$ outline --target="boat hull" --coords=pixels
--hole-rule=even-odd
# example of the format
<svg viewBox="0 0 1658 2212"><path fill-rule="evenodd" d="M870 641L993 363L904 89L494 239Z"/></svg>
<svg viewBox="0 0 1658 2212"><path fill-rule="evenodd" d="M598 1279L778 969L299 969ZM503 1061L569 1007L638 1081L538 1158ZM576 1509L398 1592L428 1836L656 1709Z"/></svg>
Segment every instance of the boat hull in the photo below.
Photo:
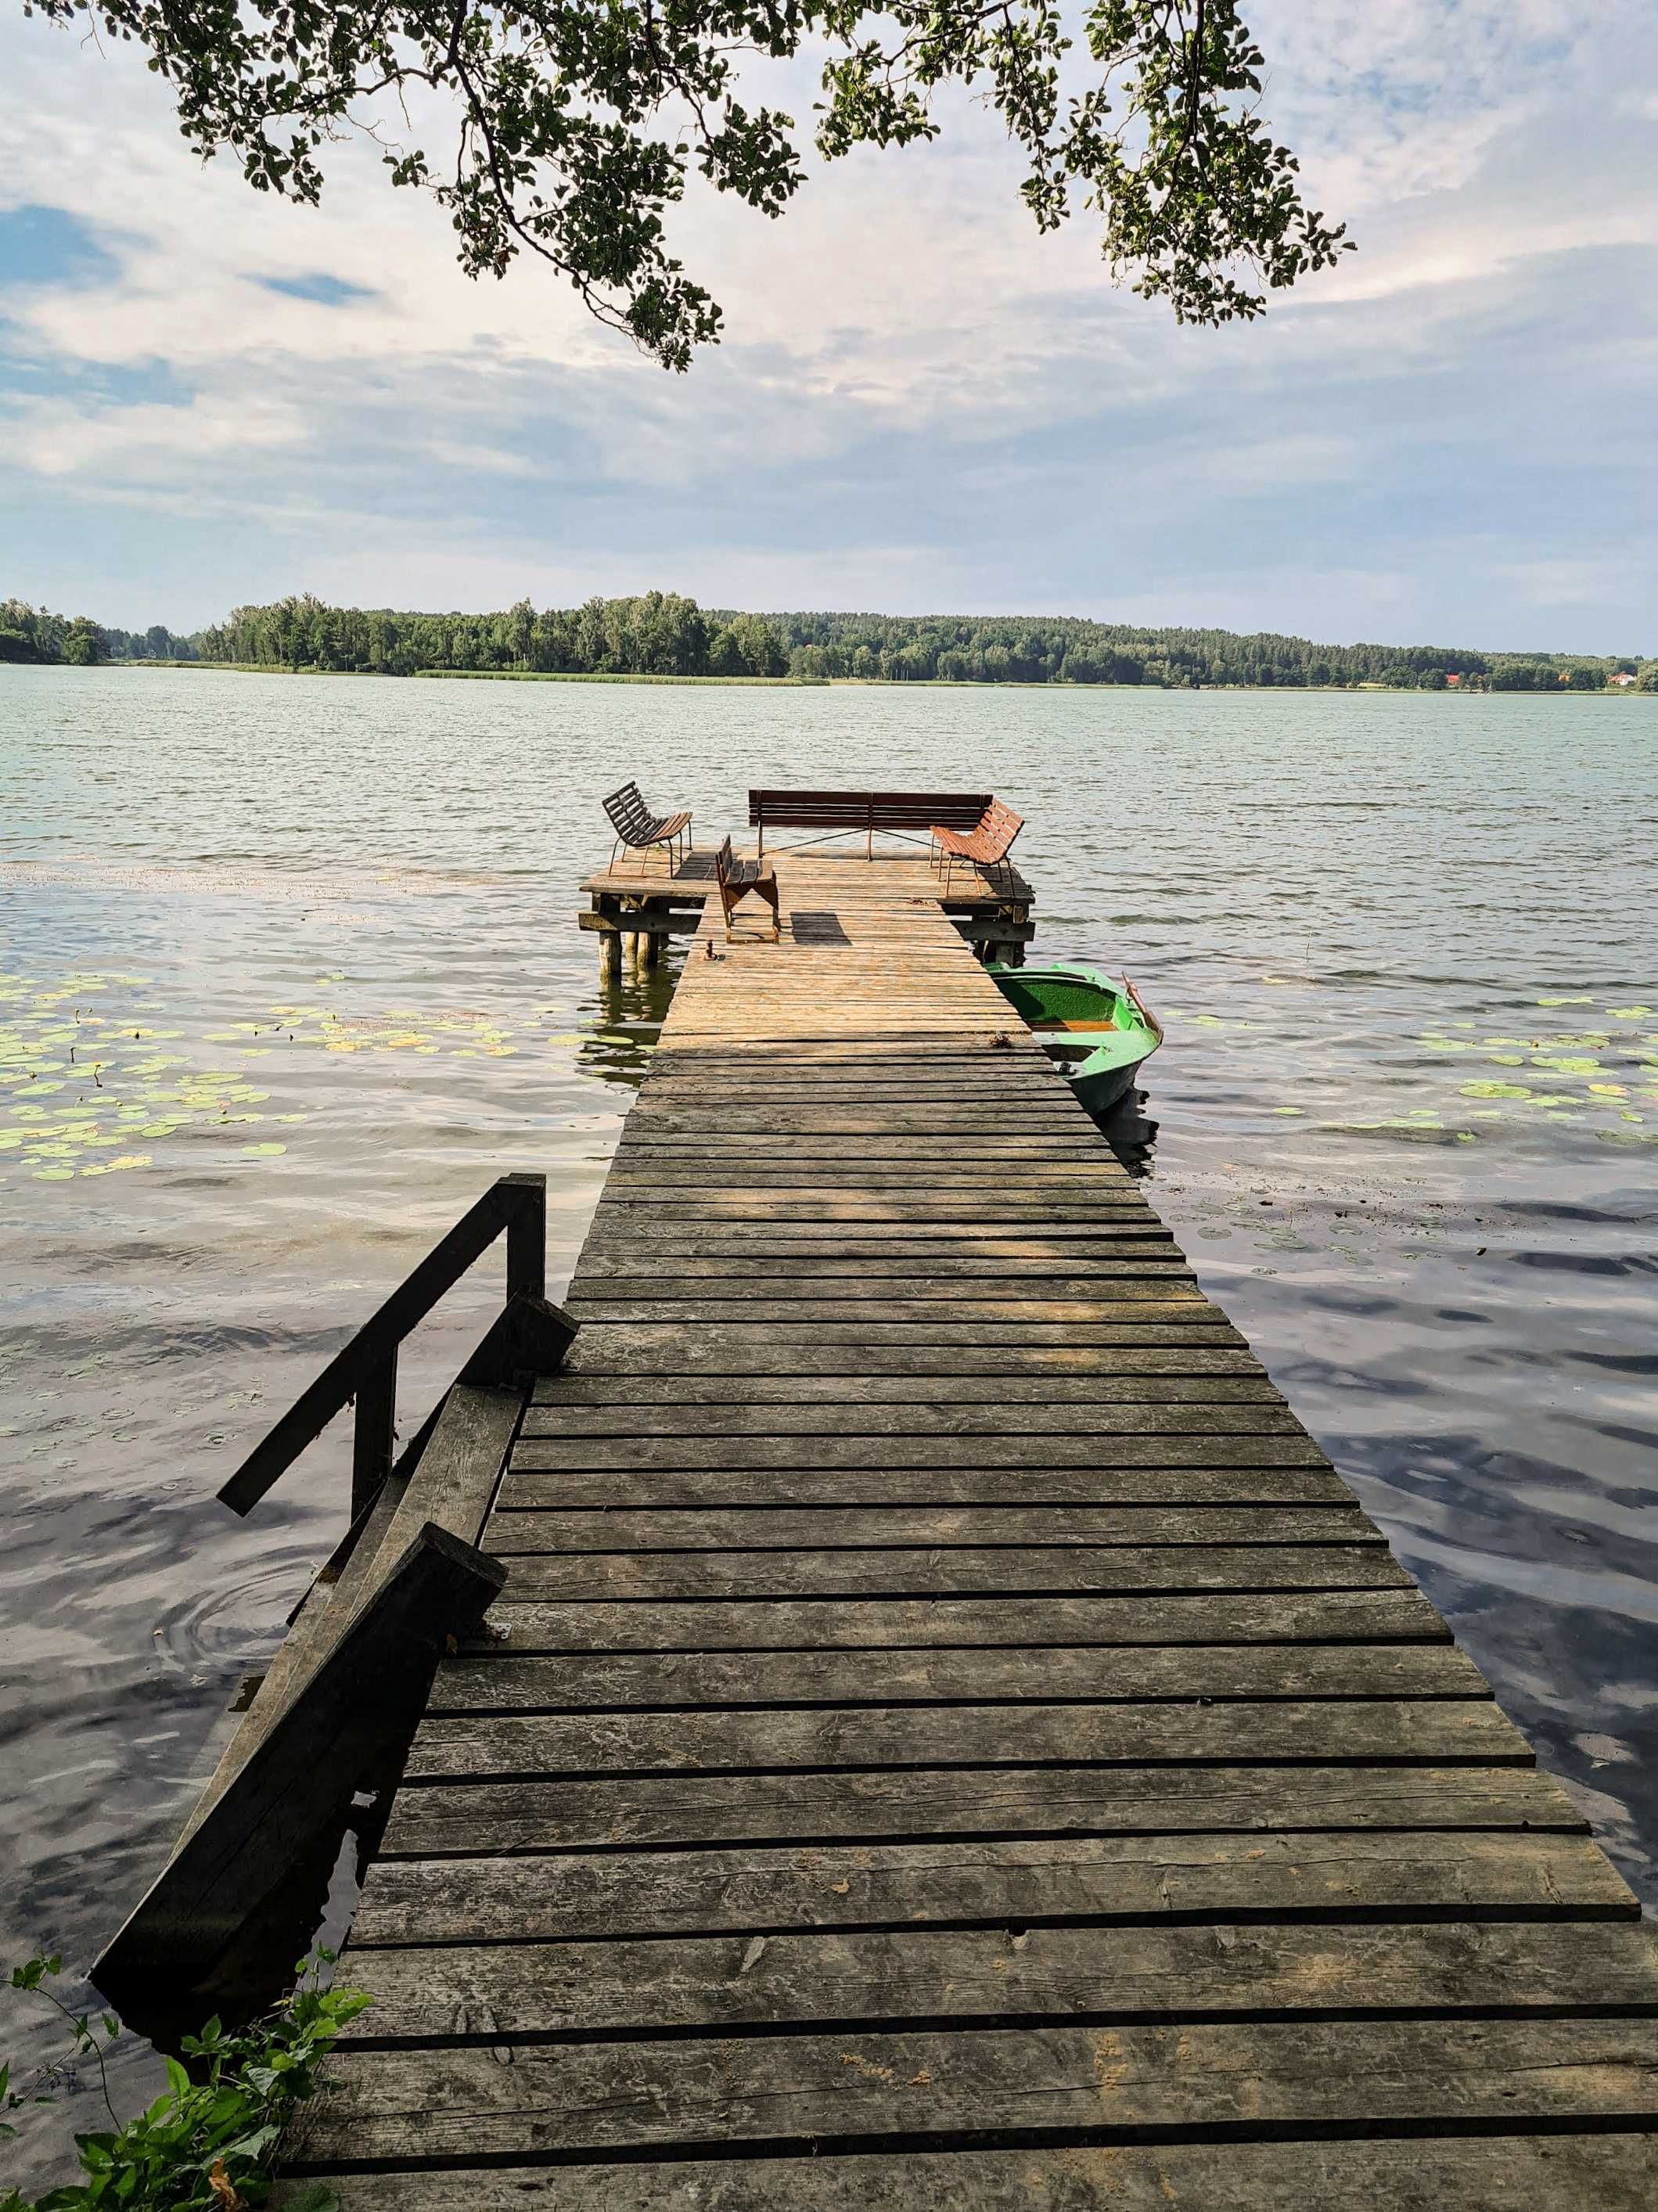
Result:
<svg viewBox="0 0 1658 2212"><path fill-rule="evenodd" d="M1076 963L1058 963L1041 969L990 966L988 971L1004 995L1056 1061L1083 1106L1096 1118L1111 1111L1130 1091L1144 1062L1163 1041L1163 1028L1125 980L1121 988L1098 969Z"/></svg>

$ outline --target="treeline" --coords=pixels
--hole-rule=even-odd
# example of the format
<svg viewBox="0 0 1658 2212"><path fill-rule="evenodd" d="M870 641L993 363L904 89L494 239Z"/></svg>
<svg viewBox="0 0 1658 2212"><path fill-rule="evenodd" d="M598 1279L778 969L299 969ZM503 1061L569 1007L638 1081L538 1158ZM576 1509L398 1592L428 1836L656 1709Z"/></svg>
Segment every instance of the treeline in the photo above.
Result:
<svg viewBox="0 0 1658 2212"><path fill-rule="evenodd" d="M817 611L767 615L701 608L688 597L657 592L537 611L526 598L503 612L430 614L335 606L307 594L235 610L226 621L186 638L160 624L137 634L35 610L11 599L0 607L0 659L60 661L179 659L275 668L411 675L420 672L888 681L1302 688L1371 686L1547 692L1630 688L1658 692L1658 659L1487 653L1440 647L1328 646L1288 635L1108 624L1076 618L904 617Z"/></svg>
<svg viewBox="0 0 1658 2212"><path fill-rule="evenodd" d="M1442 647L1325 646L1291 636L1104 624L1076 618L890 617L853 613L756 614L703 608L685 596L653 592L538 612L527 599L500 614L419 614L334 607L307 595L239 610L194 641L204 661L406 674L426 669L502 673L760 677L826 680L1278 687L1383 685L1397 688L1603 689L1619 667L1636 674L1643 664L1545 655L1496 656ZM1649 688L1658 689L1658 661L1645 664Z"/></svg>
<svg viewBox="0 0 1658 2212"><path fill-rule="evenodd" d="M156 624L141 633L101 625L88 616L65 617L12 599L0 604L0 662L46 664L100 665L112 659L191 659L197 657L192 640L172 633L165 625Z"/></svg>
<svg viewBox="0 0 1658 2212"><path fill-rule="evenodd" d="M1025 683L1141 684L1185 688L1221 685L1272 688L1383 685L1392 688L1526 690L1604 689L1619 670L1639 677L1644 665L1637 659L1570 659L1553 655L1500 655L1440 647L1330 646L1278 634L1238 635L1218 629L1113 625L1075 618L890 617L868 614L795 613L771 617L789 651L791 672L802 677ZM1649 689L1658 690L1658 660L1644 664Z"/></svg>
<svg viewBox="0 0 1658 2212"><path fill-rule="evenodd" d="M202 632L197 641L203 660L402 674L430 669L484 672L781 677L790 672L782 638L770 622L753 614L710 615L686 597L654 592L632 598L590 600L578 609L536 611L527 599L499 614L415 614L331 606L307 595L234 611L225 623Z"/></svg>

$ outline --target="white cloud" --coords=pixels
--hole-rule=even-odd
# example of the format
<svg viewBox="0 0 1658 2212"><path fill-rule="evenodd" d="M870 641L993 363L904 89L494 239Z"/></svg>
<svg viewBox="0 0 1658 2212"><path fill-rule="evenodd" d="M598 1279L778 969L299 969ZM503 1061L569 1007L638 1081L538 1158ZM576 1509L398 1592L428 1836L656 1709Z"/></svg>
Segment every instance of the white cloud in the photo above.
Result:
<svg viewBox="0 0 1658 2212"><path fill-rule="evenodd" d="M216 464L224 455L256 447L288 447L301 442L306 431L297 410L282 404L201 396L184 404L144 404L91 410L64 400L40 399L25 402L10 411L8 437L14 459L49 477L80 474L100 478L165 480L183 457Z"/></svg>
<svg viewBox="0 0 1658 2212"><path fill-rule="evenodd" d="M814 175L780 224L696 188L678 218L677 244L727 308L729 341L675 380L594 325L553 275L524 264L501 286L464 279L443 217L420 196L392 191L370 153L345 148L319 211L249 193L230 162L198 165L179 142L163 88L122 52L106 62L36 22L0 22L0 170L6 198L64 208L100 239L116 270L15 294L8 340L29 370L9 408L4 465L43 574L74 574L74 599L137 617L85 521L100 502L155 514L197 602L146 613L189 620L293 581L355 599L458 604L671 583L719 599L1149 612L1338 634L1486 637L1545 607L1620 633L1653 596L1652 546L1632 517L1658 487L1648 396L1658 343L1654 103L1629 95L1658 58L1650 18L1626 0L1588 16L1554 0L1401 0L1382 11L1366 0L1266 0L1256 25L1273 61L1265 112L1302 152L1314 196L1350 220L1363 248L1242 329L1178 331L1162 308L1109 289L1088 219L1042 240L1013 197L1017 167L991 118L958 100L940 149L858 156ZM325 274L367 294L336 307L274 293L264 280ZM120 380L149 371L180 395L131 398ZM241 568L228 576L219 544L234 529Z"/></svg>

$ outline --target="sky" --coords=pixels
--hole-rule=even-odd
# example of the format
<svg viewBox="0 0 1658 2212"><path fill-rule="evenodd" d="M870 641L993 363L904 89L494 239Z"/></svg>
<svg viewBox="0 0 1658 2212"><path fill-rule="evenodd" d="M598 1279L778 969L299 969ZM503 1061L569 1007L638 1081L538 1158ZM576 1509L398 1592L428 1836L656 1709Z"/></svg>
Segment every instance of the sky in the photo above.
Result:
<svg viewBox="0 0 1658 2212"><path fill-rule="evenodd" d="M337 148L320 210L252 194L227 159L203 165L183 145L166 89L131 47L96 47L0 1L0 592L120 626L189 629L292 590L357 605L480 609L661 588L736 607L1038 613L1289 631L1320 639L1658 655L1658 13L1647 0L1268 0L1245 11L1269 58L1265 114L1299 155L1312 203L1346 222L1360 249L1242 325L1194 330L1111 283L1088 216L1043 239L1014 196L1020 166L991 113L958 100L939 144L820 164L777 223L699 187L676 216L675 247L726 309L726 338L674 377L591 321L554 272L519 263L503 283L462 276L443 214L351 144ZM810 112L799 70L780 88Z"/></svg>

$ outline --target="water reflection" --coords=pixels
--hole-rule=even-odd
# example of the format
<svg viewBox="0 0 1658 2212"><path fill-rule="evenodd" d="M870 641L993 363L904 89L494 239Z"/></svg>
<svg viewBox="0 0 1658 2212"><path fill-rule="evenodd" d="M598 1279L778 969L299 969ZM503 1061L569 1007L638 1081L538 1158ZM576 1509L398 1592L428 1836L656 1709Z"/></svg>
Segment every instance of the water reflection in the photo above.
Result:
<svg viewBox="0 0 1658 2212"><path fill-rule="evenodd" d="M652 966L624 959L620 973L612 979L601 975L593 998L582 1003L578 1012L587 1028L578 1049L578 1063L584 1073L608 1084L636 1092L646 1076L685 955L680 951L671 951Z"/></svg>
<svg viewBox="0 0 1658 2212"><path fill-rule="evenodd" d="M1121 1163L1133 1178L1142 1181L1155 1173L1155 1148L1160 1124L1147 1113L1151 1093L1144 1090L1130 1090L1097 1124Z"/></svg>

